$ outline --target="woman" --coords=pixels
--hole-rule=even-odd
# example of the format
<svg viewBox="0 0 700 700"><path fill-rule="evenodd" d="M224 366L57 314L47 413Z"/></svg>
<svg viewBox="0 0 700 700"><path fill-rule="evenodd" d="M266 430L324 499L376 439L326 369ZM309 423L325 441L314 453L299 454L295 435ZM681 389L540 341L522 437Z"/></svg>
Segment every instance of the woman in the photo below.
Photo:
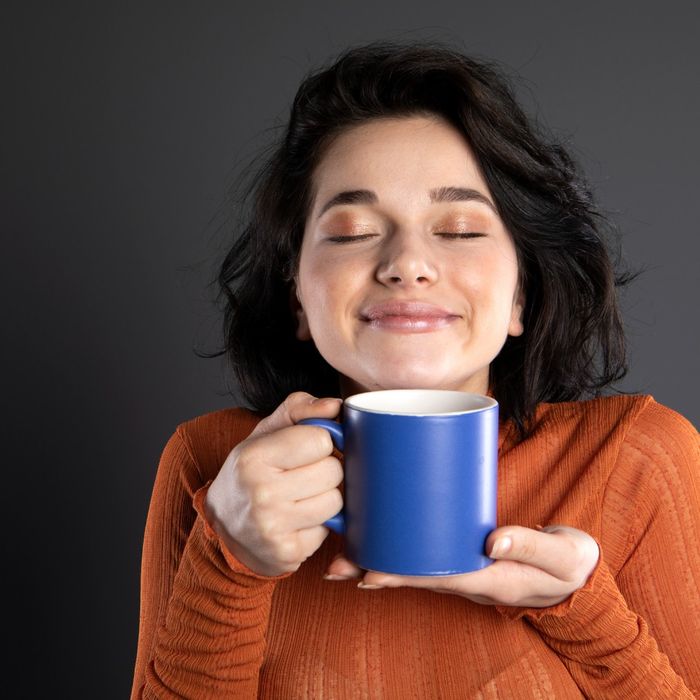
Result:
<svg viewBox="0 0 700 700"><path fill-rule="evenodd" d="M251 219L224 262L219 279L226 297L227 348L245 396L255 410L228 409L181 424L165 448L157 475L144 539L141 626L132 697L563 697L691 697L698 692L700 499L698 435L685 419L646 396L590 397L624 374L624 342L615 296L616 279L602 236L605 225L569 156L534 132L502 78L491 68L444 47L426 44L403 46L379 43L347 51L334 65L307 78L297 92L285 138L259 175ZM495 396L500 405L498 526L484 544L495 563L478 572L442 578L411 578L361 571L343 556L343 542L321 524L342 507L342 465L324 429L296 424L305 417L337 418L343 397L360 391L408 387L457 389Z"/></svg>

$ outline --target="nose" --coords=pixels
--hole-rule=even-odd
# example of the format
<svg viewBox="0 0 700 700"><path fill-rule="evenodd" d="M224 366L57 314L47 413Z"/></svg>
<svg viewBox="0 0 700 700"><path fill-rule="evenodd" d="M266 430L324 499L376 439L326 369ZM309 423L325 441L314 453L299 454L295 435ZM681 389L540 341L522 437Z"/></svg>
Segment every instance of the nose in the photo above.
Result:
<svg viewBox="0 0 700 700"><path fill-rule="evenodd" d="M382 259L376 270L376 279L381 283L387 286L405 287L416 286L430 286L436 282L438 278L437 268L431 258L430 250L416 237L395 232L387 242L382 251Z"/></svg>

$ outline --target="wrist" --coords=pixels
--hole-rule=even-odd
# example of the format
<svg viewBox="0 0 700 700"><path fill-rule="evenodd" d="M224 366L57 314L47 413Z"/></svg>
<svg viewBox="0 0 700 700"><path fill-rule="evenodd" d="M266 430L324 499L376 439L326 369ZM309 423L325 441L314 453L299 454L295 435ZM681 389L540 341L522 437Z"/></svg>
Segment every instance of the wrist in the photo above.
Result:
<svg viewBox="0 0 700 700"><path fill-rule="evenodd" d="M235 569L245 568L252 574L262 577L278 577L286 572L273 570L268 564L257 557L247 548L240 544L235 538L231 536L222 520L217 516L216 497L216 481L206 485L195 497L195 508L202 518L210 537L214 538L219 541L219 546L228 562ZM235 562L242 566L234 566ZM214 497L211 496L214 489Z"/></svg>

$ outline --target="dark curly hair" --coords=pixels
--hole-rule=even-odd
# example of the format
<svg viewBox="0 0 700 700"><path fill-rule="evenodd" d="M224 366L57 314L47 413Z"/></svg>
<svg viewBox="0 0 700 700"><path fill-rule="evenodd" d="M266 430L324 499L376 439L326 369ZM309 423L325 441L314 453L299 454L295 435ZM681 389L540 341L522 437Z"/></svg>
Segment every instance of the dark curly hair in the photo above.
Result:
<svg viewBox="0 0 700 700"><path fill-rule="evenodd" d="M466 139L475 154L504 223L514 239L526 301L523 335L509 338L490 368L491 391L500 404L501 418L513 420L523 438L538 403L574 400L597 394L626 373L624 334L615 289L630 277L616 274L606 241L610 226L594 205L591 193L572 157L563 147L543 137L518 105L506 78L495 66L434 42L409 43L377 42L345 50L333 64L305 77L295 97L286 131L270 156L258 170L248 191L250 213L240 224L219 272L220 300L224 306L225 347L215 355L228 354L245 399L258 411L268 414L292 391L303 390L319 396L339 395L338 376L310 342L297 341L290 297L306 219L312 205L312 173L334 138L344 131L365 121L384 117L436 115L453 125Z"/></svg>

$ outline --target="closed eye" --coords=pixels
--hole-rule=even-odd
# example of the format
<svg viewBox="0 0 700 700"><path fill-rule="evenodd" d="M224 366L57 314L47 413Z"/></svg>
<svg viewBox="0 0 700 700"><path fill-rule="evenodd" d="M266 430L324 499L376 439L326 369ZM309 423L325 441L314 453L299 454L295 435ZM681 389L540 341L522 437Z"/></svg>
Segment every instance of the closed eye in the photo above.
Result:
<svg viewBox="0 0 700 700"><path fill-rule="evenodd" d="M328 241L334 243L340 243L342 244L356 242L366 240L377 236L379 234L373 233L366 233L368 234L348 235L332 236L327 238Z"/></svg>
<svg viewBox="0 0 700 700"><path fill-rule="evenodd" d="M474 232L462 232L458 233L448 232L437 232L434 234L448 240L477 238L486 236L486 233Z"/></svg>

